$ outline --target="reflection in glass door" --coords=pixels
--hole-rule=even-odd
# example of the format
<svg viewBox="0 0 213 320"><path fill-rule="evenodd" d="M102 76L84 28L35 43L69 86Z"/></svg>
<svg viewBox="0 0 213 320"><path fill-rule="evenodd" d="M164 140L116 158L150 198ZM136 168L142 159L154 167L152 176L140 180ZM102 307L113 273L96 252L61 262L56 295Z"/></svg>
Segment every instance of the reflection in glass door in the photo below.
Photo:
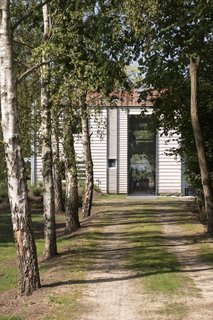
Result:
<svg viewBox="0 0 213 320"><path fill-rule="evenodd" d="M129 147L128 155L129 181L129 194L135 194L154 195L156 188L155 183L156 177L155 173L156 161L156 145L155 132L149 126L149 116L143 116L129 115L129 129L128 133Z"/></svg>

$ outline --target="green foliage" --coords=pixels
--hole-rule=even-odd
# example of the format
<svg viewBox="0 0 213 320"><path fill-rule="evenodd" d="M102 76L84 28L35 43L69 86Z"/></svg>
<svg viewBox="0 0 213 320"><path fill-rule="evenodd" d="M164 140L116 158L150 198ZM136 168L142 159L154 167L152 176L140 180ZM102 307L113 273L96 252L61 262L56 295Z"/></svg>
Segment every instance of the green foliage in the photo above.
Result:
<svg viewBox="0 0 213 320"><path fill-rule="evenodd" d="M153 122L157 128L161 127L167 136L171 129L180 134L179 138L180 148L175 150L170 150L175 154L180 154L184 160L185 176L186 180L190 183L192 191L200 196L202 202L202 190L198 160L193 133L190 121L190 80L188 70L188 66L190 57L195 58L200 57L201 61L199 76L199 115L208 164L208 168L213 182L213 161L212 124L212 112L213 88L212 73L208 71L213 67L212 55L213 51L212 39L213 17L213 3L210 1L190 1L180 0L170 2L158 0L142 1L139 6L134 6L132 1L126 0L127 10L127 18L132 30L134 47L135 47L135 59L139 58L139 68L143 77L143 83L148 89L143 92L144 97L150 92L154 106ZM156 98L156 90L159 94ZM168 140L173 138L168 136Z"/></svg>
<svg viewBox="0 0 213 320"><path fill-rule="evenodd" d="M19 0L11 2L11 19L12 25L16 25L25 14L31 13L28 18L23 20L21 24L14 29L13 36L13 43L14 65L17 82L17 87L18 117L18 122L22 148L23 156L29 158L31 154L31 146L34 139L40 125L38 107L39 107L40 91L39 79L40 77L39 68L35 69L20 81L18 79L28 70L32 68L35 64L32 58L32 52L34 48L40 45L41 39L41 28L42 20L41 9L37 10L35 9L39 2L35 0L27 2Z"/></svg>
<svg viewBox="0 0 213 320"><path fill-rule="evenodd" d="M42 188L42 187L36 185L36 186L33 187L32 191L34 196L40 197L41 196L43 191Z"/></svg>
<svg viewBox="0 0 213 320"><path fill-rule="evenodd" d="M98 185L94 184L94 191L100 194L101 192L100 187Z"/></svg>
<svg viewBox="0 0 213 320"><path fill-rule="evenodd" d="M8 188L6 183L0 183L0 200L6 200L8 197Z"/></svg>
<svg viewBox="0 0 213 320"><path fill-rule="evenodd" d="M129 51L124 40L124 27L120 18L120 12L116 11L117 7L113 7L112 2L96 1L93 0L85 2L73 1L67 8L65 4L53 5L53 14L52 19L57 22L52 31L51 41L45 48L54 61L55 65L51 70L54 81L51 82L50 89L52 93L52 99L53 103L63 100L61 108L65 107L65 100L68 107L72 106L72 116L74 123L76 120L76 115L80 115L77 111L82 104L97 105L97 99L93 101L86 99L88 93L95 92L101 92L102 96L107 94L113 91L117 82L124 84L126 78L124 68L129 58ZM40 57L40 52L36 49L35 56ZM45 49L41 46L40 51ZM75 125L77 127L78 120Z"/></svg>
<svg viewBox="0 0 213 320"><path fill-rule="evenodd" d="M42 181L39 181L35 184L31 184L29 180L28 187L29 192L30 196L31 194L37 197L41 197L43 192L43 185Z"/></svg>

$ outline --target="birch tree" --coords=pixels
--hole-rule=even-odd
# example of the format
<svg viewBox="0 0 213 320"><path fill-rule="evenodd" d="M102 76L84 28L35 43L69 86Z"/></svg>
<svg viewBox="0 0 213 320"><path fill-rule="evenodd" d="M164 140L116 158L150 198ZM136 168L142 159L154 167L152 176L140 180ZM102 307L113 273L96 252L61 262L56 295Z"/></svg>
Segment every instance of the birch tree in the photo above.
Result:
<svg viewBox="0 0 213 320"><path fill-rule="evenodd" d="M62 181L60 169L60 162L61 164L60 155L60 148L59 143L60 143L59 139L61 138L59 127L60 127L60 122L58 118L57 112L56 110L52 110L52 145L53 165L53 174L54 194L55 214L58 214L62 213Z"/></svg>
<svg viewBox="0 0 213 320"><path fill-rule="evenodd" d="M83 202L82 211L83 216L89 216L91 215L91 211L93 195L94 184L93 171L93 163L91 149L90 136L89 121L89 117L87 104L84 101L81 106L81 117L82 133L82 137L83 151L85 167L85 189Z"/></svg>
<svg viewBox="0 0 213 320"><path fill-rule="evenodd" d="M74 144L73 127L74 129L73 122L73 111L70 106L64 108L63 135L63 143L64 151L65 169L66 187L65 204L65 208L66 220L65 233L67 234L78 229L80 226L78 211L79 204L78 191L78 181L76 160L75 153Z"/></svg>
<svg viewBox="0 0 213 320"><path fill-rule="evenodd" d="M47 53L46 55L45 49L42 54L42 61L44 64L41 68L41 118L42 124L41 128L42 150L42 157L43 167L42 171L43 179L43 193L44 227L44 234L45 242L44 255L46 259L50 259L57 254L56 235L55 215L54 196L53 174L52 171L53 164L52 159L51 136L51 107L49 93L49 82L50 78ZM43 13L44 27L44 41L48 41L51 28L50 16L49 9L49 5L45 4L42 8Z"/></svg>
<svg viewBox="0 0 213 320"><path fill-rule="evenodd" d="M20 143L20 137L18 127L17 101L16 94L16 85L14 73L12 38L12 34L10 16L10 2L6 0L0 0L0 78L2 127L8 176L8 191L10 203L14 237L15 239L19 270L19 285L21 294L28 295L40 287L40 283L37 258L35 243L32 230L32 224L27 197L27 188L25 176L24 163Z"/></svg>
<svg viewBox="0 0 213 320"><path fill-rule="evenodd" d="M64 86L65 92L68 88L71 101L75 101L81 111L82 137L82 142L84 150L85 178L85 189L82 212L86 216L90 216L93 193L93 165L91 152L90 139L91 132L88 125L90 110L92 107L94 112L97 107L96 103L92 103L88 104L88 98L92 92L97 92L106 97L115 87L120 82L123 86L125 81L124 66L128 60L128 56L129 52L125 46L127 30L123 26L120 13L113 1L99 1L91 0L86 2L73 1L66 10L61 9L57 16L60 22L60 25L53 40L58 46L60 54L59 59L64 65ZM118 54L119 50L124 54ZM67 45L61 46L62 42Z"/></svg>

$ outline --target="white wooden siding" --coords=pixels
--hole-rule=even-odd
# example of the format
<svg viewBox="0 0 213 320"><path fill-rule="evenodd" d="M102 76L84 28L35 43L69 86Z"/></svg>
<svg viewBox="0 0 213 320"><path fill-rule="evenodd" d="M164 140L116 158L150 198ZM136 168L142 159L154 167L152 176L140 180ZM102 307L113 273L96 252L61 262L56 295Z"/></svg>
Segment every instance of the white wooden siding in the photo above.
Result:
<svg viewBox="0 0 213 320"><path fill-rule="evenodd" d="M118 117L117 119L118 113L118 112L117 108L110 108L108 111L108 159L117 159L117 134L118 130L117 125Z"/></svg>
<svg viewBox="0 0 213 320"><path fill-rule="evenodd" d="M118 193L127 193L128 191L128 109L126 108L119 107L118 112Z"/></svg>
<svg viewBox="0 0 213 320"><path fill-rule="evenodd" d="M141 107L129 107L128 109L129 115L140 115L142 110Z"/></svg>
<svg viewBox="0 0 213 320"><path fill-rule="evenodd" d="M83 147L81 138L81 134L80 136L79 134L77 135L78 134L74 135L74 145L76 157L77 164L79 161L80 163L84 161L83 158Z"/></svg>
<svg viewBox="0 0 213 320"><path fill-rule="evenodd" d="M164 135L161 135L161 130L158 134L157 145L157 180L158 184L157 188L158 194L163 194L181 193L181 161L180 157L176 157L173 155L169 155L167 154L170 148L177 148L178 144L177 139L178 139L178 135L174 133L168 143L168 137Z"/></svg>
<svg viewBox="0 0 213 320"><path fill-rule="evenodd" d="M117 183L117 166L114 168L108 168L108 193L112 193L113 194L118 192Z"/></svg>
<svg viewBox="0 0 213 320"><path fill-rule="evenodd" d="M102 192L107 193L107 131L106 122L107 114L106 109L102 109L102 112L98 115L92 114L89 122L91 138L91 149L94 168L94 183L100 188ZM83 169L82 165L83 159L83 148L81 139L81 135L75 135L75 142L74 147L75 145L76 158L79 163L80 161L80 166L78 166L82 171Z"/></svg>
<svg viewBox="0 0 213 320"><path fill-rule="evenodd" d="M116 108L109 108L107 114L108 120L108 124L107 129L108 129L107 133L108 137L108 168L107 172L108 176L108 185L107 192L110 193L116 193L118 192L117 187L117 182L118 184L117 177L117 160L118 136L118 126L117 128L118 120L118 109ZM115 160L115 167L109 167L109 159L114 160Z"/></svg>
<svg viewBox="0 0 213 320"><path fill-rule="evenodd" d="M119 193L128 193L128 114L135 115L139 115L141 112L141 108L137 107L120 107L112 109L103 108L101 113L98 115L91 115L90 125L91 139L91 147L94 166L94 181L96 185L98 185L102 192ZM156 145L156 185L158 194L181 193L181 171L182 171L180 158L175 159L175 157L166 154L169 148L175 148L179 145L176 140L178 137L175 133L168 144L167 143L168 138L160 133L157 134ZM79 135L75 137L75 149L77 161L81 163L81 170L83 167L83 149L81 139ZM42 181L42 161L41 156L37 156L36 165L36 175L37 181ZM108 168L108 159L117 159L116 167ZM107 113L111 120L108 123L108 133L107 130ZM151 109L146 112L151 113ZM98 117L98 123L96 120Z"/></svg>
<svg viewBox="0 0 213 320"><path fill-rule="evenodd" d="M91 148L94 167L94 183L100 188L102 192L106 193L107 191L107 123L106 125L107 119L107 112L106 108L103 108L98 118L98 123L97 125L96 117L95 115L91 115L90 125L91 135Z"/></svg>
<svg viewBox="0 0 213 320"><path fill-rule="evenodd" d="M128 111L129 115L141 115L142 111L146 111L145 112L146 115L150 115L151 114L153 109L149 107L146 107L145 109L141 107L128 107Z"/></svg>
<svg viewBox="0 0 213 320"><path fill-rule="evenodd" d="M36 167L37 168L34 168L36 172L35 173L35 183L39 181L42 181L43 180L42 173L42 160L41 155L37 155L36 158L36 163L35 161Z"/></svg>

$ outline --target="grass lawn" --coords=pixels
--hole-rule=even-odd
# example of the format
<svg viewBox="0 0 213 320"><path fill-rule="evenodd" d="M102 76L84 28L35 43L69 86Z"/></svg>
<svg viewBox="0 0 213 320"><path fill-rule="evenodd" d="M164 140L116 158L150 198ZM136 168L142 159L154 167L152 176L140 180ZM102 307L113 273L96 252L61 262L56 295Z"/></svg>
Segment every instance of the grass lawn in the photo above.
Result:
<svg viewBox="0 0 213 320"><path fill-rule="evenodd" d="M167 207L167 199L161 199L153 201L151 205L149 201L144 200L143 205L135 205L132 203L128 210L123 213L124 217L131 219L129 226L125 226L125 238L129 239L130 247L126 256L126 267L142 274L141 281L148 291L154 294L181 295L187 290L187 285L191 285L189 278L183 274L181 266L174 254L170 253L167 249L160 219L160 209ZM170 199L169 201L170 209L174 210Z"/></svg>
<svg viewBox="0 0 213 320"><path fill-rule="evenodd" d="M0 292L13 288L17 288L17 269L14 265L16 260L16 253L13 235L12 228L11 217L9 212L5 211L0 213L0 248L1 246L0 255ZM34 231L36 240L37 250L38 255L42 257L44 244L43 237L43 218L41 213L32 214L33 226ZM65 220L64 216L57 216L57 226L58 230L61 229L64 224L64 220ZM59 248L66 244L66 240L62 241L59 241Z"/></svg>

